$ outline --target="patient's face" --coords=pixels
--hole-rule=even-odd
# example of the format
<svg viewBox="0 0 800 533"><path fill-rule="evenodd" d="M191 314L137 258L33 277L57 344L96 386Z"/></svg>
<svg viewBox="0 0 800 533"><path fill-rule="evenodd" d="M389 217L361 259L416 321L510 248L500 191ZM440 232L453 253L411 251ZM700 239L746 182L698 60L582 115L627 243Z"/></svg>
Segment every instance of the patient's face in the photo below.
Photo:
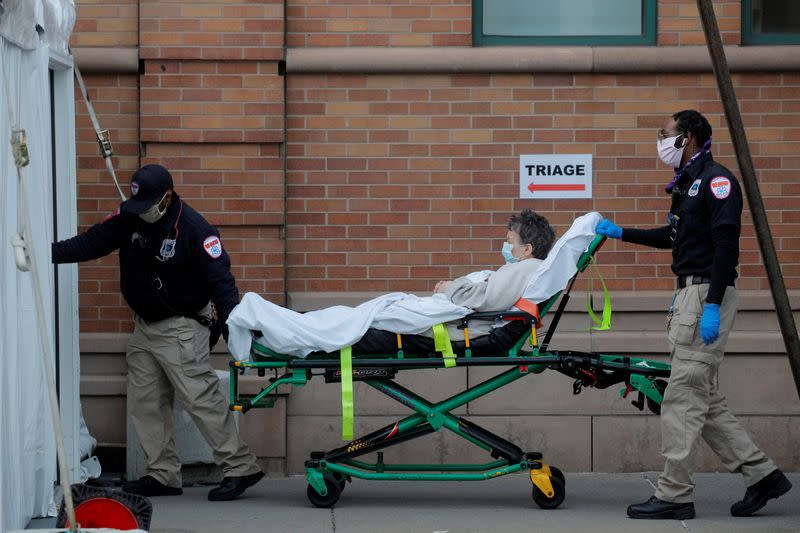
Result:
<svg viewBox="0 0 800 533"><path fill-rule="evenodd" d="M521 239L518 233L512 230L508 230L506 240L512 247L511 253L516 258L520 260L527 259L532 257L532 247L528 244L523 244Z"/></svg>

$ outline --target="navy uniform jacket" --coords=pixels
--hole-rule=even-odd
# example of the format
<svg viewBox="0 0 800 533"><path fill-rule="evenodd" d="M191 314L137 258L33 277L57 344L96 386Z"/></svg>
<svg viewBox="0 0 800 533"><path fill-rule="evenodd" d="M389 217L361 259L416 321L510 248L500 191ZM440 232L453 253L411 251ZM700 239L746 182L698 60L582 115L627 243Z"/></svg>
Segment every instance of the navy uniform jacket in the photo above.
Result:
<svg viewBox="0 0 800 533"><path fill-rule="evenodd" d="M173 192L173 200L166 214L154 224L146 224L137 215L116 214L78 236L52 244L52 263L70 263L97 259L119 249L120 277L121 292L129 305L138 316L147 321L156 321L175 316L192 316L213 300L219 320L223 323L238 301L238 292L230 267L230 259L221 242L218 231Z"/></svg>
<svg viewBox="0 0 800 533"><path fill-rule="evenodd" d="M663 227L650 230L624 229L622 240L662 248L672 248L673 257L672 270L678 276L703 276L711 279L707 303L721 303L726 287L734 284L737 274L743 200L740 184L728 169L713 160L711 153L701 157L686 169L673 190L673 202L669 224Z"/></svg>

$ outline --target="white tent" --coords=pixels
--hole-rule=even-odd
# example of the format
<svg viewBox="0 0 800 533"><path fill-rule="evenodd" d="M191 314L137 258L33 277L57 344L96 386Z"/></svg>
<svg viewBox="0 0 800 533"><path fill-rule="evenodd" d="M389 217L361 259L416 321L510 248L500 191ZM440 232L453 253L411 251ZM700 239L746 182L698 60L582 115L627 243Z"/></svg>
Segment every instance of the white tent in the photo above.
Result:
<svg viewBox="0 0 800 533"><path fill-rule="evenodd" d="M11 240L20 228L20 203L17 170L9 141L12 129L25 129L31 163L22 170L26 185L31 222L29 246L33 247L44 296L46 328L54 356L70 479L76 479L79 462L79 359L77 330L77 269L73 266L55 268L50 263L50 244L54 238L72 236L76 230L76 203L73 71L67 44L75 18L74 0L0 0L0 177L0 359L0 531L25 528L31 517L53 513L53 488L56 477L56 454L35 309L31 273L17 270Z"/></svg>

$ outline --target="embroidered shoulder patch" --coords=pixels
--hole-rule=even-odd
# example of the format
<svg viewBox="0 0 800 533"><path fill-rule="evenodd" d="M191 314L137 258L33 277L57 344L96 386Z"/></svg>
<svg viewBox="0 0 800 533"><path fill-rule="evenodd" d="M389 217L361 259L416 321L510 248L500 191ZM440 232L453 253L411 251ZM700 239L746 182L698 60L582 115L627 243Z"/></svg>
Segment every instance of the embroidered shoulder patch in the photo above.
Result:
<svg viewBox="0 0 800 533"><path fill-rule="evenodd" d="M205 251L211 258L215 259L220 257L222 253L222 245L220 239L213 235L206 238L203 243L203 247Z"/></svg>
<svg viewBox="0 0 800 533"><path fill-rule="evenodd" d="M688 191L688 196L692 197L697 196L699 192L700 186L702 180L700 179L696 179L692 184Z"/></svg>
<svg viewBox="0 0 800 533"><path fill-rule="evenodd" d="M710 187L713 195L718 199L723 199L727 198L730 194L731 190L731 185L730 181L727 177L719 176L712 179L710 183Z"/></svg>

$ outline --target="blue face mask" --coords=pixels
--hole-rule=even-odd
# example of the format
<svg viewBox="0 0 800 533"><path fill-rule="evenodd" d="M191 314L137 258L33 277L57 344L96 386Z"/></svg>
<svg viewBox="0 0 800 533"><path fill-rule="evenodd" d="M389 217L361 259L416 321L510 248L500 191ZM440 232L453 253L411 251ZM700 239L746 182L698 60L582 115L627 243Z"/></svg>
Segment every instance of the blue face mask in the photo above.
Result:
<svg viewBox="0 0 800 533"><path fill-rule="evenodd" d="M513 256L512 251L513 247L510 243L506 242L503 245L501 253L507 264L519 262L519 259Z"/></svg>

